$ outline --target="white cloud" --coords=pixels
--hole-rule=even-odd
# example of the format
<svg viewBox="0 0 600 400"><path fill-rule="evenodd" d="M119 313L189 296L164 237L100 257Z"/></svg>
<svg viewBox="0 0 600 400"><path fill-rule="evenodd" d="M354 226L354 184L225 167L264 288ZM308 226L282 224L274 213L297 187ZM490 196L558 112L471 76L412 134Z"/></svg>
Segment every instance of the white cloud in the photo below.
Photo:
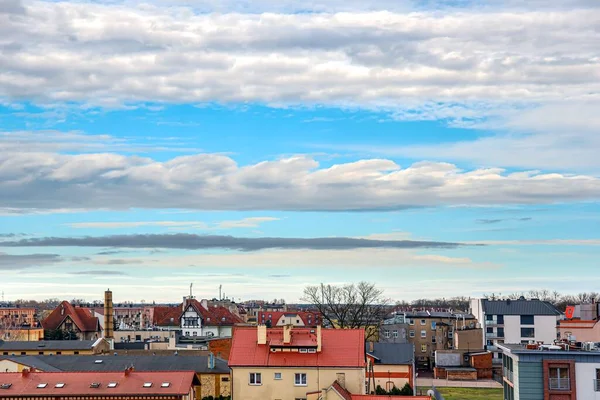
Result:
<svg viewBox="0 0 600 400"><path fill-rule="evenodd" d="M163 227L175 229L188 229L217 230L243 228L254 228L259 227L262 223L279 220L279 218L271 217L250 217L237 220L232 220L222 221L215 223L209 223L202 221L131 221L109 222L86 222L70 223L65 225L72 228L81 229L117 229L145 227Z"/></svg>
<svg viewBox="0 0 600 400"><path fill-rule="evenodd" d="M499 168L462 170L450 163L420 162L402 168L389 159L371 159L345 163L322 168L316 160L304 155L240 166L232 158L217 154L200 154L177 157L164 161L110 154L0 153L0 208L19 212L47 210L152 208L214 210L389 210L423 206L533 204L594 200L600 199L600 178L587 175L569 175L531 171L509 173ZM267 220L246 219L241 221L226 221L216 228L239 226L252 227Z"/></svg>

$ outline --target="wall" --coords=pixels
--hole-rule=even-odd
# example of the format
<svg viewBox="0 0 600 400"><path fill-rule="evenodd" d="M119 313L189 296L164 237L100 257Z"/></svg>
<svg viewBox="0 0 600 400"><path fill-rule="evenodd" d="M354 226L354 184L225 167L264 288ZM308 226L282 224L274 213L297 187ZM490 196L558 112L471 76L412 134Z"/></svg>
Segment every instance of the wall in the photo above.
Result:
<svg viewBox="0 0 600 400"><path fill-rule="evenodd" d="M33 328L29 329L25 328L23 329L12 329L0 330L0 340L9 341L38 341L44 339L44 332L43 328Z"/></svg>
<svg viewBox="0 0 600 400"><path fill-rule="evenodd" d="M462 353L454 353L437 351L435 354L436 366L441 367L457 367L462 365Z"/></svg>
<svg viewBox="0 0 600 400"><path fill-rule="evenodd" d="M197 374L199 380L201 384L199 388L197 388L197 398L201 399L210 396L217 397L221 395L226 396L230 395L231 391L231 380L229 374Z"/></svg>
<svg viewBox="0 0 600 400"><path fill-rule="evenodd" d="M233 393L232 400L293 400L297 398L306 398L306 392L318 391L332 384L337 378L336 373L345 373L346 388L353 394L364 394L366 381L364 368L351 369L347 368L267 368L242 368L236 367L232 369ZM262 372L262 385L258 386L249 385L249 372ZM294 373L307 373L307 386L294 386ZM274 372L279 372L283 375L281 380L274 380Z"/></svg>
<svg viewBox="0 0 600 400"><path fill-rule="evenodd" d="M521 338L521 321L519 315L504 315L504 343L511 344L520 344L522 339Z"/></svg>
<svg viewBox="0 0 600 400"><path fill-rule="evenodd" d="M518 382L515 382L515 400L544 400L544 386L543 367L541 362L514 362L513 366L516 380L518 376Z"/></svg>
<svg viewBox="0 0 600 400"><path fill-rule="evenodd" d="M534 316L535 330L535 341L541 341L545 343L552 344L557 337L556 333L557 333L557 316Z"/></svg>
<svg viewBox="0 0 600 400"><path fill-rule="evenodd" d="M49 354L55 355L77 355L75 354L84 355L90 355L97 354L92 349L78 350L58 350L59 354L57 352L57 350L53 350L46 349L44 350L8 350L10 351L5 350L1 351L1 355L51 355Z"/></svg>
<svg viewBox="0 0 600 400"><path fill-rule="evenodd" d="M407 382L412 385L412 373L410 365L387 365L375 364L373 367L375 389L378 385L389 391L395 386L401 390ZM368 376L370 376L369 372Z"/></svg>
<svg viewBox="0 0 600 400"><path fill-rule="evenodd" d="M10 360L0 360L0 373L11 372L21 372L25 366L23 365Z"/></svg>
<svg viewBox="0 0 600 400"><path fill-rule="evenodd" d="M600 323L592 321L562 321L558 328L561 338L567 339L568 333L574 336L576 341L581 342L600 342Z"/></svg>
<svg viewBox="0 0 600 400"><path fill-rule="evenodd" d="M596 392L594 389L594 381L596 378L596 369L600 369L600 363L575 363L576 378L577 376L576 386L578 398L589 400L600 400L600 392Z"/></svg>
<svg viewBox="0 0 600 400"><path fill-rule="evenodd" d="M483 329L470 329L460 330L461 329L454 331L454 349L461 349L474 350L483 349L482 345L483 341Z"/></svg>

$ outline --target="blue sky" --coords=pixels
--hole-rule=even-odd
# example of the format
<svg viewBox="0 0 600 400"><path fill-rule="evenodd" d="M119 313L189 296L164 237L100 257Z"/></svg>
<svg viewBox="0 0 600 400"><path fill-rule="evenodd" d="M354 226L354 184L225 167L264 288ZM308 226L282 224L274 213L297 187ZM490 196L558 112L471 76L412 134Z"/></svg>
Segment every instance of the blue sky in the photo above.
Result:
<svg viewBox="0 0 600 400"><path fill-rule="evenodd" d="M600 102L598 5L593 1L553 2L490 2L484 7L472 2L322 1L307 2L181 1L70 2L12 0L0 6L0 270L6 299L55 297L98 299L109 286L121 300L177 301L192 281L199 297L215 297L219 284L234 299L281 298L296 302L306 284L375 281L391 299L408 300L423 297L476 296L546 288L567 293L596 290L598 281L593 274L600 242L600 145L598 109Z"/></svg>

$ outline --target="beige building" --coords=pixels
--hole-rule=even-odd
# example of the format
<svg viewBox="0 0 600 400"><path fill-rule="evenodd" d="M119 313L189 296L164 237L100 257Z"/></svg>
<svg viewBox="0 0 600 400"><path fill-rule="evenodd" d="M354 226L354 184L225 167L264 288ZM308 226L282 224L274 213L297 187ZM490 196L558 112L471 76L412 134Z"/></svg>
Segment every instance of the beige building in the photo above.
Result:
<svg viewBox="0 0 600 400"><path fill-rule="evenodd" d="M414 347L412 344L390 343L379 343L367 342L367 389L368 393L374 392L378 386L389 392L395 387L401 390L407 383L414 389L415 370L414 363Z"/></svg>
<svg viewBox="0 0 600 400"><path fill-rule="evenodd" d="M479 328L470 328L466 327L468 328L455 330L453 336L453 348L456 349L474 351L482 348L483 338L483 329Z"/></svg>
<svg viewBox="0 0 600 400"><path fill-rule="evenodd" d="M320 391L322 387L335 381L342 382L350 393L365 394L365 375L364 330L356 329L323 329L319 326L314 329L288 326L281 328L267 328L263 325L256 327L241 327L235 329L229 363L232 376L232 400L287 400L306 399L308 392Z"/></svg>

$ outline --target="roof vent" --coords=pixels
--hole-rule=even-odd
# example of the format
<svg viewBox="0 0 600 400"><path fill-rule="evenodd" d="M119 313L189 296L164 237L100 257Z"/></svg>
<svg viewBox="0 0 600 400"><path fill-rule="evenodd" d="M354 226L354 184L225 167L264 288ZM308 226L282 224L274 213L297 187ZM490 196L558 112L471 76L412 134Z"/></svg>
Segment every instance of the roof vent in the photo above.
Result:
<svg viewBox="0 0 600 400"><path fill-rule="evenodd" d="M103 360L99 359L97 359L96 361L95 359L95 364L99 364L103 363Z"/></svg>
<svg viewBox="0 0 600 400"><path fill-rule="evenodd" d="M4 383L6 384L2 384L0 385L0 389L8 389L13 385L10 383Z"/></svg>
<svg viewBox="0 0 600 400"><path fill-rule="evenodd" d="M90 384L90 388L98 388L102 385L100 383L96 382Z"/></svg>

